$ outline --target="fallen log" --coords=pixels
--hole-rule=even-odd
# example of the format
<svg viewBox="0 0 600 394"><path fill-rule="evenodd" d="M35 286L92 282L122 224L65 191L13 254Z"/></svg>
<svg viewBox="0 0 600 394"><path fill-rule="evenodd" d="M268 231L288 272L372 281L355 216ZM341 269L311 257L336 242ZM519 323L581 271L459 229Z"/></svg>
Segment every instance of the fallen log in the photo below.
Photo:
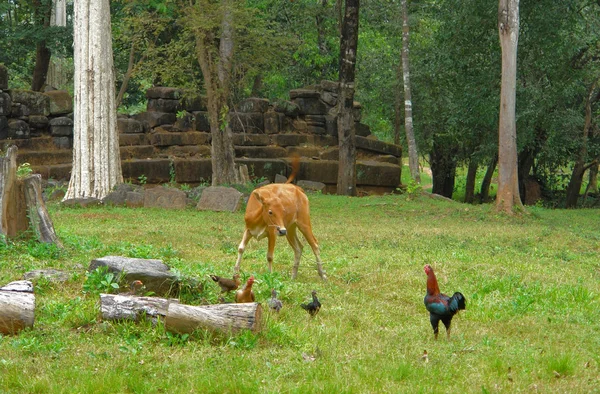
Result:
<svg viewBox="0 0 600 394"><path fill-rule="evenodd" d="M35 302L35 297L33 293L33 285L28 281L13 282L4 287L0 288L0 334L7 335L15 334L27 327L33 327L34 322Z"/></svg>
<svg viewBox="0 0 600 394"><path fill-rule="evenodd" d="M101 312L103 320L131 320L138 321L144 316L157 323L159 319L164 320L170 303L178 303L178 299L169 299L157 297L144 297L124 295L104 294L100 294L101 306Z"/></svg>
<svg viewBox="0 0 600 394"><path fill-rule="evenodd" d="M167 315L165 321L166 330L181 334L190 333L198 329L206 329L227 332L234 332L246 329L256 332L261 329L261 323L262 309L260 303L219 304L198 306L193 306L173 303L168 306Z"/></svg>

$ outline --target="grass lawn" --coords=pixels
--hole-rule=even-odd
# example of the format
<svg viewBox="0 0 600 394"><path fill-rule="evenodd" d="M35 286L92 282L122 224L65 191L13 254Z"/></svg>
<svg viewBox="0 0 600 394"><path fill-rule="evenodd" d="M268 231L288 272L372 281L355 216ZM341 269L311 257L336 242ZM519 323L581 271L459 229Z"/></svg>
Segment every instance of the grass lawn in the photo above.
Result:
<svg viewBox="0 0 600 394"><path fill-rule="evenodd" d="M408 201L404 195L357 198L310 194L313 228L330 281L321 282L314 267L314 257L306 243L297 281L290 281L293 254L285 239L279 239L275 252L274 274L266 273L266 240L249 242L242 264L243 277L256 276L257 301L267 301L271 287L279 288L284 307L279 315L264 314L264 329L256 334L246 332L233 336L199 331L190 336L173 335L148 323L111 323L98 320L98 295L84 292L85 271L91 259L108 255L163 259L186 280L195 277L207 281L207 274L231 275L243 229L243 212L231 213L114 208L67 209L51 203L49 209L64 250L24 241L0 247L0 284L20 279L25 271L50 267L70 272L70 280L61 286L42 281L36 285L36 319L34 329L15 336L0 337L0 393L221 393L254 392L277 393L369 393L560 392L577 393L600 392L600 231L598 210L554 210L532 207L524 217L498 216L490 205L473 206L424 198ZM435 342L423 301L426 279L423 267L426 262L434 266L442 293L462 292L467 300L467 309L454 317L452 338L448 341L443 330ZM198 304L203 297L215 303L219 288L208 279L203 293L185 292L185 302ZM298 305L307 301L315 288L324 306L313 320ZM428 363L421 357L427 351Z"/></svg>

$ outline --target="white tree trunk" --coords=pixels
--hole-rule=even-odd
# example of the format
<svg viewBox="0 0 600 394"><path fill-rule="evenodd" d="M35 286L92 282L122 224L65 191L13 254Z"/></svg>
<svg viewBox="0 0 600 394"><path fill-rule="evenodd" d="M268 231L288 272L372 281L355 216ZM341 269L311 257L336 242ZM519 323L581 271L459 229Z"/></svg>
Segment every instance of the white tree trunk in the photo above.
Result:
<svg viewBox="0 0 600 394"><path fill-rule="evenodd" d="M73 167L68 190L64 199L93 197L101 199L106 196L115 185L122 182L122 176L116 120L115 95L109 0L74 0L74 64L75 68L74 87L74 116Z"/></svg>
<svg viewBox="0 0 600 394"><path fill-rule="evenodd" d="M46 79L46 85L50 86L57 89L63 88L68 82L68 76L65 74L63 66L64 59L60 57L57 58L53 52L50 62ZM66 10L66 0L53 0L52 12L50 22L50 26L66 26L66 19L67 15Z"/></svg>

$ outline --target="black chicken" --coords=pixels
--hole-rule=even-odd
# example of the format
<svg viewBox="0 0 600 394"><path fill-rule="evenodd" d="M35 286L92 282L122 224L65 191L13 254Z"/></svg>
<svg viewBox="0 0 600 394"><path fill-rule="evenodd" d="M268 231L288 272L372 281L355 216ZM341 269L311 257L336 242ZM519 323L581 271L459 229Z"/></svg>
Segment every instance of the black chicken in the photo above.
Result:
<svg viewBox="0 0 600 394"><path fill-rule="evenodd" d="M299 305L304 309L313 317L318 313L321 307L321 304L318 299L316 294L317 294L315 290L313 290L311 294L312 294L312 302L304 304Z"/></svg>

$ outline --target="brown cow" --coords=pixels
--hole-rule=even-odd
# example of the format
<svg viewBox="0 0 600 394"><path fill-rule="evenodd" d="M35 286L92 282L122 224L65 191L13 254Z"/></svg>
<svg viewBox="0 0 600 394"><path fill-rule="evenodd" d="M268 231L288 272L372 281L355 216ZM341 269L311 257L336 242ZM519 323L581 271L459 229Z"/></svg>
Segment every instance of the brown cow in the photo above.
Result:
<svg viewBox="0 0 600 394"><path fill-rule="evenodd" d="M273 254L277 235L281 236L285 235L290 245L294 250L295 255L292 278L296 278L303 247L297 235L297 228L302 233L314 252L316 259L318 273L323 280L327 280L322 264L318 243L312 232L309 210L309 201L301 187L291 184L297 172L299 164L297 158L293 164L293 172L284 184L269 184L254 190L249 197L245 215L245 230L238 251L238 256L235 268L235 273L239 272L242 256L248 241L253 237L259 240L268 237L268 246L267 257L269 272L272 272Z"/></svg>

